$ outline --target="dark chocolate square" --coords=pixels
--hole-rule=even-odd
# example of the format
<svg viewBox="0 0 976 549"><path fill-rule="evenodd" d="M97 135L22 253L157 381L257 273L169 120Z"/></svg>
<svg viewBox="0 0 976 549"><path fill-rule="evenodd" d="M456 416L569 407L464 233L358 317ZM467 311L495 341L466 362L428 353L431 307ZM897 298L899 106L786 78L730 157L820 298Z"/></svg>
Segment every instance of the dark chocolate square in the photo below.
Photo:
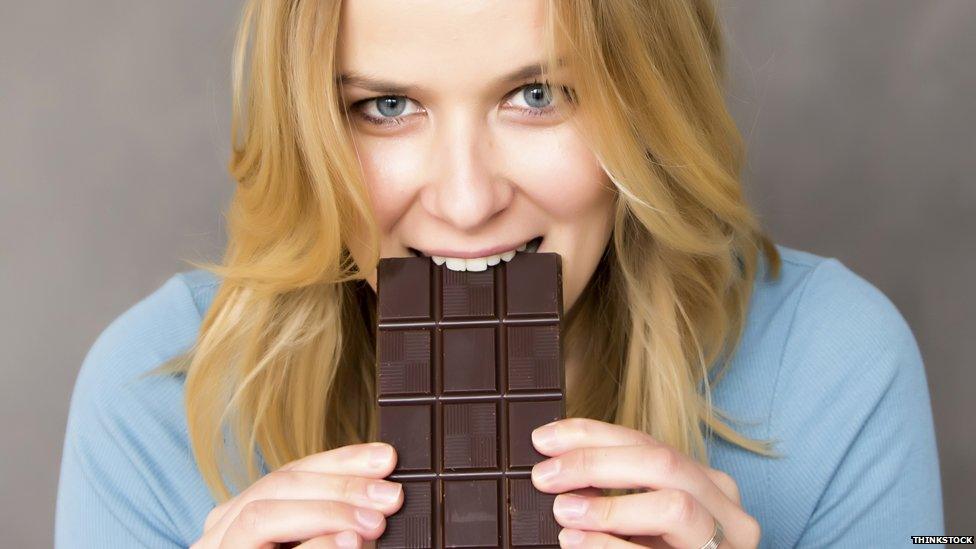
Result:
<svg viewBox="0 0 976 549"><path fill-rule="evenodd" d="M559 261L558 255L552 253L530 254L517 255L520 261L509 262L506 272L507 276L507 296L506 303L508 316L545 315L559 315L562 309L560 284L562 277L539 276L539 271L546 272L553 269L553 265Z"/></svg>
<svg viewBox="0 0 976 549"><path fill-rule="evenodd" d="M497 437L496 433L497 417L497 407L494 402L443 404L444 420L444 469L475 468L494 468L497 463Z"/></svg>
<svg viewBox="0 0 976 549"><path fill-rule="evenodd" d="M433 514L431 481L411 481L402 483L404 498L402 506L398 512L388 517L386 527L383 536L378 540L377 547L408 548L432 548L432 522Z"/></svg>
<svg viewBox="0 0 976 549"><path fill-rule="evenodd" d="M428 393L431 389L431 336L429 330L383 330L377 334L378 354L378 390L380 395L420 393Z"/></svg>
<svg viewBox="0 0 976 549"><path fill-rule="evenodd" d="M531 467L537 463L549 458L536 450L531 439L531 432L538 427L562 418L564 413L562 400L547 400L545 401L512 401L508 403L509 461L509 466L513 468L520 467Z"/></svg>
<svg viewBox="0 0 976 549"><path fill-rule="evenodd" d="M444 480L444 525L445 547L500 547L498 515L498 480Z"/></svg>
<svg viewBox="0 0 976 549"><path fill-rule="evenodd" d="M525 479L509 479L509 493L511 520L511 540L513 546L559 545L558 534L561 527L555 519L553 512L553 503L556 495L538 491L532 483L531 478Z"/></svg>
<svg viewBox="0 0 976 549"><path fill-rule="evenodd" d="M397 451L397 458L396 471L409 470L432 470L431 455L431 425L432 417L430 405L425 404L418 405L386 406L380 408L380 439L394 446Z"/></svg>
<svg viewBox="0 0 976 549"><path fill-rule="evenodd" d="M561 381L559 327L554 325L508 326L508 386L510 390L520 390L527 389L534 390L547 389L560 390Z"/></svg>
<svg viewBox="0 0 976 549"><path fill-rule="evenodd" d="M444 393L479 391L496 391L495 327L480 327L478 328L452 328L443 330Z"/></svg>
<svg viewBox="0 0 976 549"><path fill-rule="evenodd" d="M418 319L431 319L430 284L430 259L423 257L413 257L411 258L384 258L379 261L382 267L378 269L377 289L378 295L377 313L379 321Z"/></svg>
<svg viewBox="0 0 976 549"><path fill-rule="evenodd" d="M447 270L443 271L442 293L443 297L443 318L465 318L492 317L495 312L494 283L494 273L491 269L483 271L455 271Z"/></svg>

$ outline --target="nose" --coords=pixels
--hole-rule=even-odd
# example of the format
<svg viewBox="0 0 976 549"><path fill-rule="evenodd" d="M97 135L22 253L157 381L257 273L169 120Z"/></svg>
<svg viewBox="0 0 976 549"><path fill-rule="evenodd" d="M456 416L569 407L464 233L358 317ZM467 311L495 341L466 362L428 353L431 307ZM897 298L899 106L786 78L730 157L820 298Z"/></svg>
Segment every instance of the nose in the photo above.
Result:
<svg viewBox="0 0 976 549"><path fill-rule="evenodd" d="M498 162L496 158L491 136L481 124L466 117L455 117L435 139L431 160L432 170L420 197L422 206L427 212L462 231L471 231L485 224L508 206L514 194L511 184L503 175L504 171L497 169Z"/></svg>

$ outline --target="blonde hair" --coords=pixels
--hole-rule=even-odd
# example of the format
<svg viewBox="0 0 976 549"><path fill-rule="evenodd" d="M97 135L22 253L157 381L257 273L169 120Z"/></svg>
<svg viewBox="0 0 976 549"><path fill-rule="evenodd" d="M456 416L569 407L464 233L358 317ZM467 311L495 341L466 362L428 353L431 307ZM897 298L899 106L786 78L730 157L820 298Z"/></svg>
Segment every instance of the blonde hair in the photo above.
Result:
<svg viewBox="0 0 976 549"><path fill-rule="evenodd" d="M645 432L706 464L706 437L714 434L752 452L772 456L769 442L745 438L723 422L733 420L712 405L710 383L720 380L740 339L761 254L768 258L772 276L778 276L781 258L743 199L739 177L743 156L741 137L724 104L722 35L710 0L546 0L545 48L549 67L555 67L560 46L571 54L570 70L582 132L618 191L612 239L596 271L564 322L564 353L583 358L575 386L587 389L567 396L567 415L608 421ZM188 262L216 274L221 282L192 348L155 371L185 374L186 417L194 455L205 482L219 501L232 497L230 486L245 486L261 476L256 451L270 470L310 453L375 439L374 348L375 298L365 279L378 262L379 238L335 77L341 1L249 0L244 8L234 52L231 172L238 184L227 215L228 244L221 264ZM369 260L358 266L349 251L353 239L373 252Z"/></svg>

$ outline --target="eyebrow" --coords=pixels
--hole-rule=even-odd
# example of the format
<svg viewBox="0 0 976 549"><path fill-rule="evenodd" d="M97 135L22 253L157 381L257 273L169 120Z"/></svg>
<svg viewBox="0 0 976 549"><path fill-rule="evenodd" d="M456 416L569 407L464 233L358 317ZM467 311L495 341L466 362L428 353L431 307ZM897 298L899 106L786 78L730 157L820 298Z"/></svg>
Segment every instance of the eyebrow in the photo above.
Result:
<svg viewBox="0 0 976 549"><path fill-rule="evenodd" d="M423 87L413 84L405 84L381 79L359 72L349 71L339 75L336 79L338 86L351 85L379 93L394 95L404 95L418 91L425 91ZM541 75L549 65L546 63L538 62L523 66L496 80L494 85L498 85L535 77ZM562 67L565 63L565 58L558 58L557 67Z"/></svg>

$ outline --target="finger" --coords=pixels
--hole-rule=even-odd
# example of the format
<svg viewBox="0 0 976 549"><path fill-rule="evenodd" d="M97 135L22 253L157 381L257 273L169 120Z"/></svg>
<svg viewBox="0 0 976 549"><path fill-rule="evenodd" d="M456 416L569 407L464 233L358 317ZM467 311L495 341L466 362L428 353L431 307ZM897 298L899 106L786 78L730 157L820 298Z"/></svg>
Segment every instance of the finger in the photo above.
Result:
<svg viewBox="0 0 976 549"><path fill-rule="evenodd" d="M663 445L651 435L630 428L586 418L573 417L555 421L535 429L532 434L533 445L541 453L548 456L557 456L575 448L641 445ZM741 500L737 484L733 478L726 473L696 462L713 483L733 502L740 504Z"/></svg>
<svg viewBox="0 0 976 549"><path fill-rule="evenodd" d="M359 508L340 502L316 500L257 500L248 503L234 519L220 542L219 548L260 548L272 543L303 540L351 529L366 539L377 539L385 527L385 517L378 511Z"/></svg>
<svg viewBox="0 0 976 549"><path fill-rule="evenodd" d="M602 532L583 531L575 529L564 528L560 532L558 536L560 543L560 547L598 547L608 549L615 549L619 548L628 549L632 549L642 547L633 543Z"/></svg>
<svg viewBox="0 0 976 549"><path fill-rule="evenodd" d="M703 497L716 501L725 497L698 466L687 457L669 446L628 446L585 448L574 449L562 455L545 460L534 465L531 472L531 477L536 488L548 493L560 493L589 486L607 489L662 488L677 488L687 490L697 497Z"/></svg>
<svg viewBox="0 0 976 549"><path fill-rule="evenodd" d="M349 445L310 455L288 463L279 469L284 470L298 470L314 472L383 478L391 473L396 461L396 451L390 444L378 442Z"/></svg>
<svg viewBox="0 0 976 549"><path fill-rule="evenodd" d="M229 506L232 505L236 498L231 498L225 502L214 507L206 516L204 526L204 532L209 531L212 527L224 514Z"/></svg>
<svg viewBox="0 0 976 549"><path fill-rule="evenodd" d="M244 507L254 500L310 500L317 499L343 502L356 506L379 511L386 515L396 512L403 503L403 495L400 483L379 479L279 469L264 476L238 497L221 518L212 527L218 539Z"/></svg>
<svg viewBox="0 0 976 549"><path fill-rule="evenodd" d="M586 418L574 417L559 420L536 428L532 433L533 446L541 453L548 456L555 456L576 448L587 447L628 446L645 444L652 445L660 445L658 441L646 433L622 426Z"/></svg>
<svg viewBox="0 0 976 549"><path fill-rule="evenodd" d="M711 537L716 520L690 493L680 490L666 489L619 496L586 498L562 493L555 498L553 511L556 519L563 527L627 536L636 535L660 536L669 545L679 547L699 547Z"/></svg>
<svg viewBox="0 0 976 549"><path fill-rule="evenodd" d="M727 498L737 505L741 506L741 495L737 483L733 477L723 471L702 465L701 468L709 478Z"/></svg>
<svg viewBox="0 0 976 549"><path fill-rule="evenodd" d="M396 461L396 453L392 446L386 443L365 443L344 446L334 449L310 455L288 463L275 471L301 471L375 478L385 478L392 470ZM268 473L241 494L215 507L208 515L205 521L205 531L219 523L225 528L229 520L233 518L234 514L222 521L230 509L238 510L242 506L241 497L259 483L267 481ZM270 499L289 499L280 497Z"/></svg>
<svg viewBox="0 0 976 549"><path fill-rule="evenodd" d="M689 493L724 524L731 518L737 518L740 507L734 503L711 481L699 465L668 445L651 446L643 445L576 449L536 464L532 470L532 480L536 488L547 493L561 493L588 486L610 489L621 488L628 489L641 488L658 490L667 489L681 490Z"/></svg>
<svg viewBox="0 0 976 549"><path fill-rule="evenodd" d="M298 549L331 549L335 548L342 549L350 549L362 547L362 541L359 535L353 531L347 530L334 534L329 534L312 538L297 546Z"/></svg>

